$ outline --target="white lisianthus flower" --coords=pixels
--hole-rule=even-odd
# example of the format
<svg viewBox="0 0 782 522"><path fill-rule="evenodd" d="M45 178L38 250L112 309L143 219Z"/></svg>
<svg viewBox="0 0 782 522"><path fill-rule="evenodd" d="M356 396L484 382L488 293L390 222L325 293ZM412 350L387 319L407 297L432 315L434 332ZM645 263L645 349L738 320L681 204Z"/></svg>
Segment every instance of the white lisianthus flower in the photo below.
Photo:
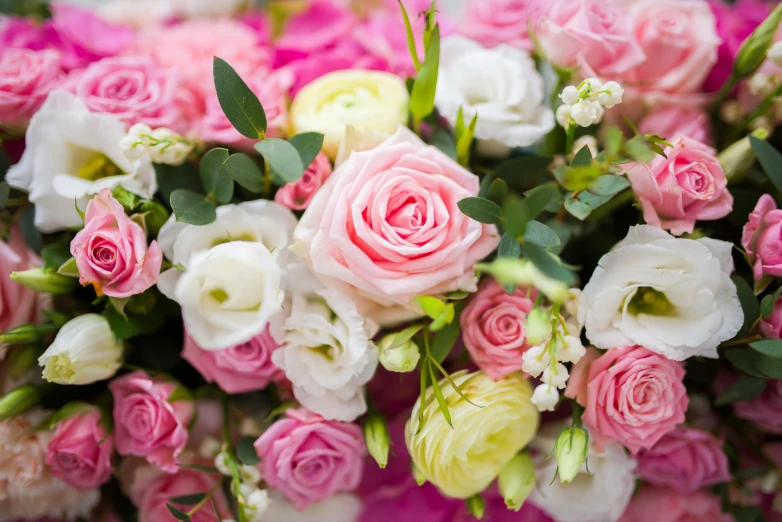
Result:
<svg viewBox="0 0 782 522"><path fill-rule="evenodd" d="M653 226L639 225L630 229L627 237L616 245L612 251L603 256L581 296L578 313L580 322L586 324L586 335L596 347L606 349L637 344L673 360L681 361L693 356L717 357L717 347L721 342L731 338L740 330L744 319L735 284L730 279L733 266L730 243L707 238L695 240L677 238Z"/></svg>
<svg viewBox="0 0 782 522"><path fill-rule="evenodd" d="M53 342L39 358L39 365L43 367L43 376L47 381L62 384L84 385L111 378L121 366L123 357L123 343L116 340L106 318L97 314L85 314L72 319L59 330Z"/></svg>
<svg viewBox="0 0 782 522"><path fill-rule="evenodd" d="M460 36L450 36L441 43L440 66L435 98L436 108L454 126L461 106L466 123L478 114L475 138L486 141L486 150L498 150L531 145L549 132L554 126L554 114L545 102L544 78L537 71L533 60L525 51L504 45L489 49L483 48L479 43Z"/></svg>
<svg viewBox="0 0 782 522"><path fill-rule="evenodd" d="M83 101L71 93L57 90L51 93L39 111L35 113L25 134L26 146L22 159L7 172L6 179L12 187L29 192L29 199L35 206L35 227L47 233L82 225L82 220L74 205L74 199L83 210L91 197L103 188L112 188L119 185L143 197L151 198L157 188L154 168L148 157L130 161L123 155L120 144L126 134L124 124L113 115L90 113Z"/></svg>
<svg viewBox="0 0 782 522"><path fill-rule="evenodd" d="M299 510L278 491L271 491L271 502L263 518L264 522L309 522L313 521L324 522L356 522L361 514L363 503L359 497L350 493L337 493L319 502L311 503L303 510Z"/></svg>

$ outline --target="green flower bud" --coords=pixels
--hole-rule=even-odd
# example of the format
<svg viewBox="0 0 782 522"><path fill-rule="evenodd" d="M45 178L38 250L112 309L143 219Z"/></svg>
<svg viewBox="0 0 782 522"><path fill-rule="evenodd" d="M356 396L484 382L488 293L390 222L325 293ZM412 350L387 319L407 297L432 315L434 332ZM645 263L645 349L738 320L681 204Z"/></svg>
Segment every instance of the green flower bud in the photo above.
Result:
<svg viewBox="0 0 782 522"><path fill-rule="evenodd" d="M364 422L363 427L365 442L369 453L375 460L381 469L385 469L388 462L388 458L390 446L390 441L386 421L382 416L373 413L368 415Z"/></svg>
<svg viewBox="0 0 782 522"><path fill-rule="evenodd" d="M742 44L738 52L733 65L733 74L739 78L744 78L749 76L755 72L765 60L768 50L773 43L775 34L779 25L782 20L782 4L779 4L769 15L750 35Z"/></svg>
<svg viewBox="0 0 782 522"><path fill-rule="evenodd" d="M16 416L22 413L31 407L39 403L41 398L38 388L32 384L25 384L10 391L0 398L0 422Z"/></svg>
<svg viewBox="0 0 782 522"><path fill-rule="evenodd" d="M557 440L555 449L559 475L561 483L566 484L571 482L579 473L582 465L586 462L588 455L588 433L583 429L579 427L571 427L563 430L560 434Z"/></svg>
<svg viewBox="0 0 782 522"><path fill-rule="evenodd" d="M550 337L552 332L551 317L549 313L539 308L533 308L527 315L524 325L524 329L528 344L532 346L540 345L544 341Z"/></svg>
<svg viewBox="0 0 782 522"><path fill-rule="evenodd" d="M496 259L490 264L478 264L474 267L479 271L491 274L499 282L504 285L529 286L534 286L553 302L565 302L570 289L561 281L553 279L547 276L526 260L505 257Z"/></svg>
<svg viewBox="0 0 782 522"><path fill-rule="evenodd" d="M718 160L720 164L725 172L727 178L733 182L740 181L753 165L756 158L750 142L749 135L732 144L718 154ZM757 139L764 140L768 139L768 132L763 129L756 129L751 135Z"/></svg>
<svg viewBox="0 0 782 522"><path fill-rule="evenodd" d="M420 354L418 346L411 339L398 346L392 347L397 334L394 333L386 335L378 344L379 352L379 362L384 368L392 372L405 373L413 371L416 367L420 358Z"/></svg>
<svg viewBox="0 0 782 522"><path fill-rule="evenodd" d="M38 292L47 293L55 295L67 293L73 290L77 285L77 281L72 278L41 268L35 268L20 272L11 272L11 278L12 280L26 287Z"/></svg>
<svg viewBox="0 0 782 522"><path fill-rule="evenodd" d="M526 451L518 454L505 465L498 475L498 486L508 509L518 512L527 498L535 487L536 477L534 463L531 457Z"/></svg>
<svg viewBox="0 0 782 522"><path fill-rule="evenodd" d="M39 349L36 345L28 344L27 345L19 346L11 350L10 363L9 361L8 372L10 376L17 379L22 377L33 368L37 366L38 358L40 354Z"/></svg>
<svg viewBox="0 0 782 522"><path fill-rule="evenodd" d="M5 344L22 344L32 342L39 338L39 334L35 325L31 324L24 324L0 334L0 343Z"/></svg>
<svg viewBox="0 0 782 522"><path fill-rule="evenodd" d="M472 515L472 516L478 520L483 520L485 513L485 501L481 494L479 493L468 498L466 502L468 510Z"/></svg>

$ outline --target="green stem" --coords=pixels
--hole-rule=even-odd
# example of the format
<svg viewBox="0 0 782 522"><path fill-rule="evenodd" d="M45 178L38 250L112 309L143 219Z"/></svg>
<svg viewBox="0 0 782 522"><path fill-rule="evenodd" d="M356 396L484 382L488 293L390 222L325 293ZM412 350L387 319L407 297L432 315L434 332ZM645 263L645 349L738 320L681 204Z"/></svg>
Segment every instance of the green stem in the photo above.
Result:
<svg viewBox="0 0 782 522"><path fill-rule="evenodd" d="M223 395L222 401L223 405L223 436L224 452L227 459L227 464L232 474L231 489L238 502L237 508L238 522L247 522L246 516L242 502L238 501L241 494L241 477L231 437L229 404L227 395Z"/></svg>
<svg viewBox="0 0 782 522"><path fill-rule="evenodd" d="M211 500L217 488L221 486L222 482L222 476L210 489L202 500L193 506L193 508L186 513L190 516L192 516L204 506L207 502Z"/></svg>
<svg viewBox="0 0 782 522"><path fill-rule="evenodd" d="M571 122L568 126L566 130L566 144L565 153L568 157L572 152L575 135L575 124Z"/></svg>
<svg viewBox="0 0 782 522"><path fill-rule="evenodd" d="M713 102L714 106L719 106L730 94L738 82L738 78L736 76L734 72L732 72L728 79L724 83L718 92Z"/></svg>
<svg viewBox="0 0 782 522"><path fill-rule="evenodd" d="M750 113L742 123L742 129L746 129L757 118L766 114L779 96L782 95L782 84L780 84L772 93L763 100L759 106Z"/></svg>
<svg viewBox="0 0 782 522"><path fill-rule="evenodd" d="M759 333L751 336L734 339L723 343L719 345L719 348L727 348L745 345L762 339L762 337Z"/></svg>

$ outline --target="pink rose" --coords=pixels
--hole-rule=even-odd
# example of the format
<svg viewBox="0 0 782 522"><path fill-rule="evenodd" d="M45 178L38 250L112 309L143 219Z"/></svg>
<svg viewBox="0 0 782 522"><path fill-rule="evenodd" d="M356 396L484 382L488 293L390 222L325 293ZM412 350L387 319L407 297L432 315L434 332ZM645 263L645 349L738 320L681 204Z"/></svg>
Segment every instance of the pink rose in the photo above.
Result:
<svg viewBox="0 0 782 522"><path fill-rule="evenodd" d="M729 481L731 477L727 457L722 448L723 442L706 432L694 429L679 427L669 433L650 449L640 451L636 456L638 474L646 481L658 486L666 486L684 493L689 493L715 484Z"/></svg>
<svg viewBox="0 0 782 522"><path fill-rule="evenodd" d="M473 292L477 288L473 265L493 251L499 242L496 226L480 224L461 213L457 205L461 199L477 195L479 188L478 178L432 146L427 146L408 129L400 127L396 134L372 150L354 153L340 165L311 202L294 233L295 241L294 250L309 262L315 274L332 287L340 289L356 303L360 313L370 315L385 325L418 311L412 300L416 296L441 294L461 289Z"/></svg>
<svg viewBox="0 0 782 522"><path fill-rule="evenodd" d="M460 320L464 343L473 361L481 369L494 380L499 380L512 373L522 369L522 355L530 347L526 341L525 326L526 316L533 308L537 293L536 289L517 288L512 294L508 294L499 283L489 278L472 297L460 316Z"/></svg>
<svg viewBox="0 0 782 522"><path fill-rule="evenodd" d="M254 444L261 461L260 467L265 481L272 487L279 489L299 509L303 509L311 503L320 501L338 492L356 490L361 480L363 459L366 449L361 430L358 425L326 420L304 409L288 409L284 418L274 423Z"/></svg>
<svg viewBox="0 0 782 522"><path fill-rule="evenodd" d="M107 58L93 63L84 69L71 73L66 86L81 98L92 112L113 114L128 125L141 122L153 128L162 127L177 128L181 126L180 113L173 101L177 87L176 79L172 72L161 69L148 57L123 57Z"/></svg>
<svg viewBox="0 0 782 522"><path fill-rule="evenodd" d="M646 57L635 39L633 32L633 22L624 4L609 2L602 0L555 0L551 5L549 13L541 17L536 24L536 31L542 48L553 63L561 67L581 67L579 74L585 77L596 76L609 80L615 80L616 76L642 63Z"/></svg>
<svg viewBox="0 0 782 522"><path fill-rule="evenodd" d="M756 206L750 214L742 232L742 244L750 260L753 264L754 280L759 280L764 276L782 276L782 211L778 210L774 198L767 193L760 197Z"/></svg>
<svg viewBox="0 0 782 522"><path fill-rule="evenodd" d="M156 464L166 472L171 473L178 471L177 457L182 451L188 439L187 426L193 417L194 411L192 402L184 400L169 402L169 397L177 385L158 378L152 378L142 371L136 371L110 381L109 387L114 397L115 444L119 455L134 455L144 457L150 462Z"/></svg>
<svg viewBox="0 0 782 522"><path fill-rule="evenodd" d="M763 318L760 320L759 327L762 334L765 338L772 339L782 339L782 298L777 300L777 301L771 314L768 318Z"/></svg>
<svg viewBox="0 0 782 522"><path fill-rule="evenodd" d="M22 127L28 123L32 115L40 108L49 92L59 86L63 77L60 67L60 54L52 50L34 51L23 49L7 48L0 52L0 124L10 127Z"/></svg>
<svg viewBox="0 0 782 522"><path fill-rule="evenodd" d="M332 172L332 167L330 162L325 154L320 152L306 170L299 180L293 183L289 183L280 188L275 195L276 202L293 210L305 210L318 190L329 177Z"/></svg>
<svg viewBox="0 0 782 522"><path fill-rule="evenodd" d="M143 292L155 284L159 276L162 260L162 251L155 240L147 247L147 236L141 227L126 215L123 208L113 197L110 189L105 188L88 203L85 215L85 227L77 233L71 243L71 254L75 257L82 285L92 284L98 294L121 298L129 297Z"/></svg>
<svg viewBox="0 0 782 522"><path fill-rule="evenodd" d="M44 295L29 289L16 282L11 281L10 274L15 271L23 271L38 266L43 266L42 262L27 246L19 228L13 226L8 243L0 240L0 331L6 331L27 323L37 323L41 315L41 311L44 306ZM0 349L0 354L4 353Z"/></svg>
<svg viewBox="0 0 782 522"><path fill-rule="evenodd" d="M671 105L656 108L645 115L638 125L639 131L645 134L655 134L672 142L676 137L681 136L695 140L705 144L710 144L712 140L708 115L702 110L698 108Z"/></svg>
<svg viewBox="0 0 782 522"><path fill-rule="evenodd" d="M113 440L111 434L107 436L101 419L102 415L99 409L90 408L89 410L79 413L59 423L47 448L46 461L51 470L51 474L73 487L83 489L96 489L109 481L112 474L111 458L113 450Z"/></svg>
<svg viewBox="0 0 782 522"><path fill-rule="evenodd" d="M262 333L242 344L221 350L214 351L201 349L190 336L186 336L182 357L190 363L204 378L208 382L216 382L219 387L228 393L235 394L264 389L272 382L284 380L284 373L272 363L271 355L279 346L270 333L268 326Z"/></svg>
<svg viewBox="0 0 782 522"><path fill-rule="evenodd" d="M534 46L527 32L528 22L533 21L546 14L549 6L539 0L468 0L462 18L462 34L480 43L485 47L490 48L503 44L529 51L533 50Z"/></svg>
<svg viewBox="0 0 782 522"><path fill-rule="evenodd" d="M722 511L720 498L712 495L707 490L702 490L691 493L686 493L664 488L645 486L635 494L623 515L619 518L619 522L734 522L734 518Z"/></svg>
<svg viewBox="0 0 782 522"><path fill-rule="evenodd" d="M684 421L689 399L683 383L685 372L682 365L639 346L630 346L611 349L590 362L591 357L583 359L575 365L585 372L584 365L588 365L585 393L579 393L579 379L570 382L564 394L571 398L576 398L584 408L583 420L598 449L602 450L605 440L615 440L626 446L633 454L652 447L668 433Z"/></svg>
<svg viewBox="0 0 782 522"><path fill-rule="evenodd" d="M275 43L277 54L277 66L324 49L336 43L349 33L357 22L356 16L349 10L330 0L312 0L305 11L290 18L286 22L283 34Z"/></svg>
<svg viewBox="0 0 782 522"><path fill-rule="evenodd" d="M782 434L782 380L768 379L766 385L765 390L759 395L753 398L732 404L734 412L737 417L753 423L763 430L775 434Z"/></svg>
<svg viewBox="0 0 782 522"><path fill-rule="evenodd" d="M693 232L696 220L716 220L724 217L732 211L733 198L727 187L727 179L725 173L716 157L714 150L702 143L679 135L673 142L673 146L665 149L666 157L658 155L648 164L638 163L629 168L627 175L634 191L642 206L644 218L648 224L668 230L675 235Z"/></svg>

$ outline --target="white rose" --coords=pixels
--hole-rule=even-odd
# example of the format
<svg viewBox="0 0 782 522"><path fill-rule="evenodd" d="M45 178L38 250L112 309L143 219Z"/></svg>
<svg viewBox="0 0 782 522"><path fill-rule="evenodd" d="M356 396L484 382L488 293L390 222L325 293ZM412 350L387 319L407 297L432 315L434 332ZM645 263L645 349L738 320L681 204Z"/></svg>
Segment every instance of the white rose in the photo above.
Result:
<svg viewBox="0 0 782 522"><path fill-rule="evenodd" d="M26 133L26 147L20 162L8 171L6 179L11 186L29 192L29 199L35 206L35 227L47 233L82 225L82 220L74 206L74 199L83 210L89 199L103 188L112 188L119 185L134 193L149 198L156 190L155 171L149 159L144 158L131 162L122 154L121 143L126 134L124 124L112 115L91 113L80 99L71 93L57 90L51 93L39 111L34 114Z"/></svg>
<svg viewBox="0 0 782 522"><path fill-rule="evenodd" d="M310 504L303 510L298 510L277 491L271 491L271 502L264 516L264 522L357 522L363 506L361 499L355 495L348 493L338 493L331 496L322 501Z"/></svg>
<svg viewBox="0 0 782 522"><path fill-rule="evenodd" d="M743 314L735 286L730 277L733 267L730 243L706 238L697 240L680 239L652 226L639 225L630 229L627 237L616 245L612 251L602 257L594 273L582 293L578 311L579 321L586 325L586 335L595 346L605 349L637 344L673 360L681 361L693 356L718 357L717 348L720 343L735 336L743 323Z"/></svg>
<svg viewBox="0 0 782 522"><path fill-rule="evenodd" d="M96 314L85 314L70 320L58 332L53 342L39 358L39 365L43 367L43 376L47 381L62 384L84 385L111 378L121 366L123 353L123 342L117 342L108 322L103 316Z"/></svg>
<svg viewBox="0 0 782 522"><path fill-rule="evenodd" d="M475 41L459 36L445 38L441 44L440 65L435 100L438 111L454 126L461 105L466 123L478 114L475 138L489 142L487 149L497 151L511 147L521 147L531 145L550 131L554 126L554 114L545 102L544 82L531 57L524 51L504 45L487 50Z"/></svg>

